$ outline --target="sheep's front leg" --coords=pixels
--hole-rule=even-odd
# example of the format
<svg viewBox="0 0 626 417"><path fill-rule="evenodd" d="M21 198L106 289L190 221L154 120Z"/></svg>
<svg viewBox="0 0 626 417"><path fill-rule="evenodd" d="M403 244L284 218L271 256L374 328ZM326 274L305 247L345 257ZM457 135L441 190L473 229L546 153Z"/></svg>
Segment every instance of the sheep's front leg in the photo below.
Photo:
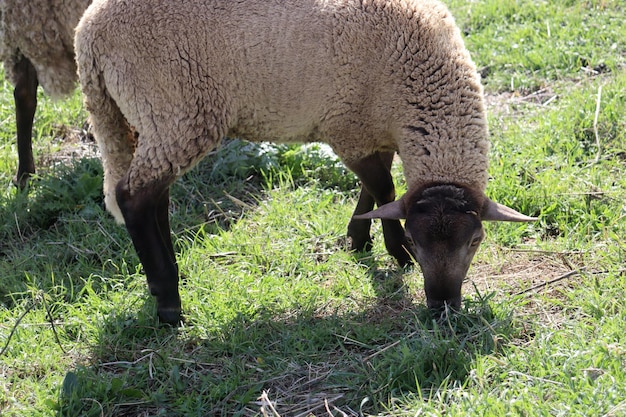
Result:
<svg viewBox="0 0 626 417"><path fill-rule="evenodd" d="M34 116L37 105L37 92L38 82L36 70L30 61L23 56L14 67L14 71L16 75L16 82L14 90L14 96L16 116L18 161L18 167L17 172L13 180L14 184L21 189L25 188L27 184L29 176L35 172L35 167L32 149L32 131Z"/></svg>
<svg viewBox="0 0 626 417"><path fill-rule="evenodd" d="M358 176L362 183L362 188L360 197L353 215L362 214L372 210L375 203L380 206L395 200L395 190L390 170L394 156L394 152L380 152L346 165ZM408 249L410 247L406 241L404 230L399 220L382 219L382 223L386 249L398 262L402 266L412 263L412 257ZM348 226L348 235L352 241L352 248L356 250L366 249L371 246L371 239L369 235L371 220L352 218Z"/></svg>
<svg viewBox="0 0 626 417"><path fill-rule="evenodd" d="M132 195L126 186L127 182L123 179L116 188L116 198L124 217L125 223L145 272L151 294L156 297L158 317L163 322L175 325L181 320L181 303L178 288L178 269L170 233L168 208L169 202L169 186L154 186L150 188L145 188Z"/></svg>

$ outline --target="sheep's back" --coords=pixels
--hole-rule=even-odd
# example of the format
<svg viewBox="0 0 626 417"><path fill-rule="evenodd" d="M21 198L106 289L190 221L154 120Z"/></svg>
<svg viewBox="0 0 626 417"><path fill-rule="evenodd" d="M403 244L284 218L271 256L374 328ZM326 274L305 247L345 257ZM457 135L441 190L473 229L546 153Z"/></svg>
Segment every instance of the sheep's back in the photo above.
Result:
<svg viewBox="0 0 626 417"><path fill-rule="evenodd" d="M332 62L332 27L329 19L315 19L303 4L314 1L258 1L238 2L189 0L173 3L156 0L133 3L120 0L95 1L85 16L79 36L86 39L82 42L90 55L97 61L108 90L130 122L140 129L150 129L150 123L140 109L149 109L165 125L196 117L210 124L216 120L246 136L288 140L292 137L298 137L322 119L327 108L329 96L335 94L337 69Z"/></svg>
<svg viewBox="0 0 626 417"><path fill-rule="evenodd" d="M79 33L86 56L78 60L95 60L108 91L132 126L144 137L156 137L161 141L193 141L202 136L220 137L230 132L252 140L293 141L321 140L330 143L343 158L354 160L378 150L399 150L410 182L459 179L461 183L476 182L482 189L486 180L486 130L480 82L454 22L444 5L432 0L247 0L184 0L173 2L162 0L96 0L84 17ZM177 145L166 143L170 150ZM428 137L421 134L427 127Z"/></svg>

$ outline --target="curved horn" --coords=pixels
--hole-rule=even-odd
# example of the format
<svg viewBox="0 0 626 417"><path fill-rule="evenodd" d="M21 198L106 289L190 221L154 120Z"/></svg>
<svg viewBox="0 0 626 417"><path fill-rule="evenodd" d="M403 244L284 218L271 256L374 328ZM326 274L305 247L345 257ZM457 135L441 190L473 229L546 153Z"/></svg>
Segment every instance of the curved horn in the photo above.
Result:
<svg viewBox="0 0 626 417"><path fill-rule="evenodd" d="M538 218L524 215L511 208L493 201L486 197L482 212L482 220L489 221L498 221L521 222L529 222L538 220Z"/></svg>
<svg viewBox="0 0 626 417"><path fill-rule="evenodd" d="M366 213L352 216L355 219L406 219L406 211L403 200L399 199L381 206L375 210Z"/></svg>

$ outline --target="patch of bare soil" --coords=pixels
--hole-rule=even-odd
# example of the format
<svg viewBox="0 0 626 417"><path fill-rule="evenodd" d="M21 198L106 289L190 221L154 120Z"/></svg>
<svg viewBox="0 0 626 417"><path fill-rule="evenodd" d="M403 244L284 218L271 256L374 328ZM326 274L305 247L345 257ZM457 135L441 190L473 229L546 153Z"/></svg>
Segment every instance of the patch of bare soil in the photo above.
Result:
<svg viewBox="0 0 626 417"><path fill-rule="evenodd" d="M285 376L285 383L273 386L271 391L263 391L261 395L257 400L246 407L247 415L256 415L260 412L265 417L278 417L288 415L301 417L318 416L333 416L338 415L355 417L359 415L355 410L345 406L338 408L334 403L339 402L345 396L334 387L326 387L329 392L324 389L324 381L334 369L326 364L322 366L297 367L300 369L294 369L294 375Z"/></svg>
<svg viewBox="0 0 626 417"><path fill-rule="evenodd" d="M82 126L76 127L64 125L59 125L54 127L54 138L51 144L60 146L60 149L49 149L38 156L37 166L43 168L48 167L52 167L59 164L69 165L74 161L86 158L95 158L99 157L99 153L97 145L91 132L87 122Z"/></svg>
<svg viewBox="0 0 626 417"><path fill-rule="evenodd" d="M475 287L481 292L506 292L510 294L520 294L535 291L546 291L558 284L564 277L560 280L555 280L564 275L570 276L573 271L581 271L585 266L579 263L580 253L575 252L571 253L497 248L483 248L490 252L488 256L489 262L474 264L470 273L470 284Z"/></svg>
<svg viewBox="0 0 626 417"><path fill-rule="evenodd" d="M517 112L516 108L522 105L527 106L533 106L537 108L547 107L558 99L558 95L553 91L551 87L546 87L532 92L504 92L496 94L491 94L487 93L484 98L486 107L489 114L496 115L513 115Z"/></svg>
<svg viewBox="0 0 626 417"><path fill-rule="evenodd" d="M466 295L479 293L483 296L493 293L495 298L500 300L513 296L522 296L516 309L516 314L521 316L530 315L536 318L543 323L557 328L564 317L564 312L560 302L546 303L545 299L561 300L565 301L564 289L574 287L580 279L580 275L589 273L594 274L599 271L588 270L584 260L584 254L579 252L555 252L535 250L519 250L493 247L488 248L483 249L488 252L481 262L477 262L472 266L463 290Z"/></svg>

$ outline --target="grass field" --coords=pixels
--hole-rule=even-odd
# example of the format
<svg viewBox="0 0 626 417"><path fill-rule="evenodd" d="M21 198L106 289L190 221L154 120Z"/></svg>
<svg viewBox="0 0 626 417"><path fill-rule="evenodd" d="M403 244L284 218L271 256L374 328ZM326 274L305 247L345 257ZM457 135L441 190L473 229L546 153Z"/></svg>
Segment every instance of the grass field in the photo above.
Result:
<svg viewBox="0 0 626 417"><path fill-rule="evenodd" d="M41 93L34 138L38 172L27 193L20 193L10 184L16 165L12 88L2 77L0 100L0 415L5 416L445 416L626 416L626 24L626 6L622 0L448 0L484 80L492 140L489 197L541 220L527 224L486 224L487 235L464 284L464 310L446 320L435 320L425 307L420 268L400 270L385 252L378 226L373 253L356 255L345 252L345 230L357 197L358 181L323 147L270 146L231 141L173 186L171 209L175 245L178 249L186 324L177 329L159 326L142 270L125 229L116 224L103 208L101 168L85 126L86 115L78 92L68 100L52 102ZM405 190L399 167L394 168L400 194Z"/></svg>

